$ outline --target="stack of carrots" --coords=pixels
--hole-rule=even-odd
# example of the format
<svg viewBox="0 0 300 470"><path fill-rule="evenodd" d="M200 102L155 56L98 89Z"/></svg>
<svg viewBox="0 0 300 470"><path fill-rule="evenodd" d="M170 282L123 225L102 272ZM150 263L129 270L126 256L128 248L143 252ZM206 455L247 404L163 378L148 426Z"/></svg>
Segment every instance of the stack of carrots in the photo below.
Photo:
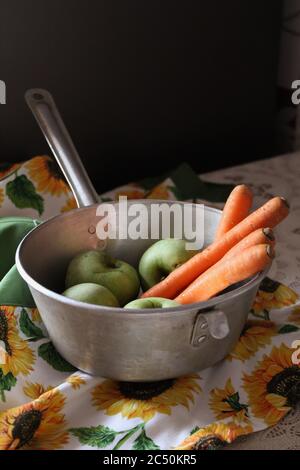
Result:
<svg viewBox="0 0 300 470"><path fill-rule="evenodd" d="M289 206L286 200L280 197L274 197L254 212L249 213L253 200L252 190L245 185L239 185L234 188L225 204L214 242L206 248L169 274L166 278L145 292L141 297L161 297L175 300L179 303L186 304L207 300L232 285L248 278L265 269L272 261L275 255L274 248L275 240L272 229L280 223L289 214Z"/></svg>

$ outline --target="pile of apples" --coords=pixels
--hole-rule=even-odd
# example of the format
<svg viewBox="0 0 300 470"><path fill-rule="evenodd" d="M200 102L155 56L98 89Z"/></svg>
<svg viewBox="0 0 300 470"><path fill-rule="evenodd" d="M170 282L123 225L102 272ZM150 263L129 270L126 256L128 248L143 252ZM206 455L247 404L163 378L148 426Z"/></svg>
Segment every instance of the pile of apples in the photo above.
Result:
<svg viewBox="0 0 300 470"><path fill-rule="evenodd" d="M159 297L137 298L141 291L141 287L145 291L157 284L179 266L195 255L197 251L185 249L186 241L178 239L165 239L155 243L144 252L139 262L138 271L127 262L114 258L104 251L96 250L91 250L80 253L71 260L67 270L65 283L66 289L62 294L68 297L81 302L105 306L141 309L150 308L165 308L179 306L179 302Z"/></svg>

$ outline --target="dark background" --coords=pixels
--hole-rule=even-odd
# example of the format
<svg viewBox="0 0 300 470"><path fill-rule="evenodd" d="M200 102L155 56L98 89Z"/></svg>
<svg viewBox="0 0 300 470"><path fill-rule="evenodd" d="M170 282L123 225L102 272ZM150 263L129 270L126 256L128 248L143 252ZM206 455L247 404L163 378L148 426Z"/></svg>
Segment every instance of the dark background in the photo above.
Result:
<svg viewBox="0 0 300 470"><path fill-rule="evenodd" d="M7 104L0 106L0 161L22 160L49 151L33 118L25 106L23 96L26 88L39 87L49 89L54 95L71 135L96 186L101 191L131 180L160 173L184 160L190 163L198 173L276 154L276 87L281 14L281 0L178 1L162 0L88 0L84 1L2 0L0 4L0 78L7 84Z"/></svg>

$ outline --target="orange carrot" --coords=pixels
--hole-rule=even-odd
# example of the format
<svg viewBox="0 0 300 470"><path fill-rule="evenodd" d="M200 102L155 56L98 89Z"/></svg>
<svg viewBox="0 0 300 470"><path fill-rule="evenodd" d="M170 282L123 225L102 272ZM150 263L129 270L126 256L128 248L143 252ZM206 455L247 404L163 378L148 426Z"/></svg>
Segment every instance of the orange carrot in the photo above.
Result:
<svg viewBox="0 0 300 470"><path fill-rule="evenodd" d="M179 304L188 304L207 300L214 296L228 287L236 283L244 280L263 270L271 261L274 256L274 250L269 244L259 244L248 248L238 255L232 258L222 261L207 271L202 274L175 299Z"/></svg>
<svg viewBox="0 0 300 470"><path fill-rule="evenodd" d="M246 249L256 245L263 244L267 244L273 246L275 245L275 238L272 229L268 228L260 228L252 232L239 242L230 249L220 260L205 271L207 273L212 270L221 263L225 260L233 258L241 253Z"/></svg>
<svg viewBox="0 0 300 470"><path fill-rule="evenodd" d="M226 259L233 257L239 254L246 249L252 246L260 244L268 244L274 246L275 244L275 238L273 232L271 228L259 228L248 235L230 249L219 262L219 263Z"/></svg>
<svg viewBox="0 0 300 470"><path fill-rule="evenodd" d="M240 222L246 217L247 217L251 208L253 200L253 194L249 187L243 184L235 187L229 196L224 207L220 221L216 232L215 241L219 240L223 235Z"/></svg>
<svg viewBox="0 0 300 470"><path fill-rule="evenodd" d="M231 248L257 228L274 227L280 223L289 213L289 206L287 202L284 198L274 197L226 233L220 240L215 242L180 266L173 271L163 280L144 293L141 297L161 297L173 299L202 273L221 259Z"/></svg>

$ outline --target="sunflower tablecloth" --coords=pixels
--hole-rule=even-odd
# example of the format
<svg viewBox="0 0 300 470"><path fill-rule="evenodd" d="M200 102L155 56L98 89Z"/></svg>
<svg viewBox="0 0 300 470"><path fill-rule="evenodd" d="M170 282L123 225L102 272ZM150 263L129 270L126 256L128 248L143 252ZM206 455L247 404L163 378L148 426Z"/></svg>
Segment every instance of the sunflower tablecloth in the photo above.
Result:
<svg viewBox="0 0 300 470"><path fill-rule="evenodd" d="M277 256L269 277L261 285L247 323L235 348L225 360L209 369L177 379L145 384L132 384L93 377L76 370L55 351L29 293L17 273L14 264L14 251L21 237L40 220L76 207L74 198L52 159L46 156L38 156L22 164L0 166L0 265L0 450L17 449L23 450L56 449L209 449L227 445L238 437L276 425L296 404L300 397L300 369L295 342L300 340L300 303L297 298L300 291L300 188L298 184L300 176L299 154L293 154L220 171L198 178L186 164L168 175L128 185L103 195L102 201L113 200L122 194L132 198L141 197L209 201L221 207L233 184L245 182L253 188L256 205L277 194L287 197L291 205L291 216L278 230Z"/></svg>

